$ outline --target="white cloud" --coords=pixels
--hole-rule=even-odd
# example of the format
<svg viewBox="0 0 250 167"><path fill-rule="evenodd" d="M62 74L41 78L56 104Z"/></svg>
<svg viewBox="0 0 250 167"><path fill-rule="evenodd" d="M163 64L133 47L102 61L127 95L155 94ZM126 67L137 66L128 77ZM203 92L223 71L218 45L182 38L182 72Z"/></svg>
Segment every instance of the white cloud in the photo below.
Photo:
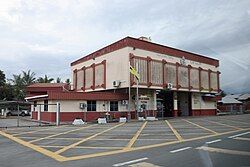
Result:
<svg viewBox="0 0 250 167"><path fill-rule="evenodd" d="M249 63L250 23L249 18L250 4L249 0L233 1L221 0L222 1L212 0L206 0L200 1L192 0L182 1L177 4L175 0L164 1L164 0L156 2L152 0L145 1L133 0L122 1L116 0L112 1L102 0L104 1L74 0L8 0L0 2L0 32L1 36L0 41L0 67L6 72L8 77L13 73L17 73L22 69L30 69L35 71L39 75L48 74L54 77L60 76L66 78L70 76L69 63L78 58L126 36L151 36L154 42L196 52L221 59L222 83L229 90L234 87L236 83L230 77L229 67L232 66L235 75L240 74L247 75L246 71L249 71ZM41 68L41 63L46 64L46 68Z"/></svg>

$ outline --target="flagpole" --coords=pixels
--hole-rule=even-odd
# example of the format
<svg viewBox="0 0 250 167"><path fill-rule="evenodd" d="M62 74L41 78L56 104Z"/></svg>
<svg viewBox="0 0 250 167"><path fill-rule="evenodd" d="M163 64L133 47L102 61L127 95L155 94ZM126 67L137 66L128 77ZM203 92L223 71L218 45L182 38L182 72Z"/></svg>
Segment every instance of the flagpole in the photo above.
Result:
<svg viewBox="0 0 250 167"><path fill-rule="evenodd" d="M137 120L139 117L139 92L138 88L139 82L139 78L137 78L137 82L136 93L137 93L136 98L136 102L137 108L136 106L137 116ZM138 62L136 62L136 71L138 72L139 71L138 68Z"/></svg>
<svg viewBox="0 0 250 167"><path fill-rule="evenodd" d="M128 69L129 75L128 82L129 86L128 84L129 94L128 107L128 120L130 123L131 119L131 102L130 104L131 98L131 88L130 75L130 60L129 62L129 71Z"/></svg>

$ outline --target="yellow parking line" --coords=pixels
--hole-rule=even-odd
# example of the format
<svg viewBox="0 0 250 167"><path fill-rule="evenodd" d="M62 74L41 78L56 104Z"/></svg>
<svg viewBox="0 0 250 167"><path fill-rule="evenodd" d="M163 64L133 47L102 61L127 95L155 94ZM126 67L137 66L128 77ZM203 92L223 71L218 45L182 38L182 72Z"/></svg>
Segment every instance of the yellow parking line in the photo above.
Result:
<svg viewBox="0 0 250 167"><path fill-rule="evenodd" d="M112 139L107 139L103 138L99 138L97 139L91 139L93 140L97 140L95 141L101 140L101 141L105 140L116 141L127 141L131 139L118 139L120 138Z"/></svg>
<svg viewBox="0 0 250 167"><path fill-rule="evenodd" d="M226 124L213 121L210 121L206 120L206 121L214 123L220 125L232 128L239 130L243 130L243 129L238 127Z"/></svg>
<svg viewBox="0 0 250 167"><path fill-rule="evenodd" d="M28 136L22 136L24 137L19 137L17 138L24 139L36 139L40 137L34 137L30 136L32 137ZM13 134L12 136L14 136Z"/></svg>
<svg viewBox="0 0 250 167"><path fill-rule="evenodd" d="M65 161L65 157L64 157L60 155L55 154L55 153L48 150L42 148L36 145L32 144L28 142L26 142L18 138L4 132L0 131L0 135L1 135L14 141L22 145L30 148L45 155L54 159L58 161Z"/></svg>
<svg viewBox="0 0 250 167"><path fill-rule="evenodd" d="M96 125L89 125L91 126L87 126L75 129L64 132L54 134L54 135L47 136L42 138L39 138L35 140L30 141L30 143L36 142L39 141L46 139L55 137L61 135L66 134L72 132L73 132L84 129L95 126Z"/></svg>
<svg viewBox="0 0 250 167"><path fill-rule="evenodd" d="M181 135L176 131L178 130L175 130L173 126L170 124L168 120L165 120L165 121L176 137L179 141L183 141L183 139Z"/></svg>
<svg viewBox="0 0 250 167"><path fill-rule="evenodd" d="M65 151L78 145L82 143L95 137L97 137L97 136L109 131L118 127L125 124L126 123L122 123L120 124L119 124L103 131L91 136L87 138L85 138L77 142L63 148L55 152L57 154L59 154Z"/></svg>
<svg viewBox="0 0 250 167"><path fill-rule="evenodd" d="M233 150L226 149L216 148L204 146L200 146L202 147L195 148L198 149L203 150L211 152L215 152L228 154L237 155L250 156L250 152L243 151Z"/></svg>
<svg viewBox="0 0 250 167"><path fill-rule="evenodd" d="M233 138L234 139L239 140L250 141L250 138L237 137Z"/></svg>
<svg viewBox="0 0 250 167"><path fill-rule="evenodd" d="M185 119L181 119L183 120L198 127L210 132L214 134L218 134L218 133L212 130L197 124Z"/></svg>
<svg viewBox="0 0 250 167"><path fill-rule="evenodd" d="M103 149L112 150L117 149L121 149L124 147L98 147L84 146L76 146L73 148L84 149ZM58 146L54 145L56 146L44 145L39 145L39 147L48 148L63 148L66 146Z"/></svg>
<svg viewBox="0 0 250 167"><path fill-rule="evenodd" d="M233 120L229 119L225 119L225 120L230 121L236 123L245 124L246 125L250 125L250 123L238 121ZM224 119L224 118L223 117L223 119Z"/></svg>
<svg viewBox="0 0 250 167"><path fill-rule="evenodd" d="M102 156L112 155L116 154L129 152L133 151L140 150L148 149L157 147L166 146L168 145L180 143L181 141L173 141L171 142L166 142L157 144L149 145L138 147L134 147L130 149L124 150L125 149L119 150L110 151L106 152L94 153L95 154L82 155L70 157L67 157L65 161L77 160L81 159L92 158ZM212 137L226 134L230 134L230 133L242 131L243 130L235 130L233 131L220 133L216 134L212 134L207 136L203 136L190 139L186 139L182 141L191 141Z"/></svg>
<svg viewBox="0 0 250 167"><path fill-rule="evenodd" d="M141 133L143 129L144 129L147 123L147 120L136 133L133 137L129 142L126 147L124 147L125 150L130 149L136 141Z"/></svg>
<svg viewBox="0 0 250 167"><path fill-rule="evenodd" d="M23 132L15 134L12 135L14 136L18 136L24 134L29 134L37 132L44 131L56 128L59 128L57 127L50 127L52 128L41 129L33 131Z"/></svg>
<svg viewBox="0 0 250 167"><path fill-rule="evenodd" d="M106 149L110 150L117 149L121 149L124 147L97 147L83 146L77 146L73 148L87 149Z"/></svg>

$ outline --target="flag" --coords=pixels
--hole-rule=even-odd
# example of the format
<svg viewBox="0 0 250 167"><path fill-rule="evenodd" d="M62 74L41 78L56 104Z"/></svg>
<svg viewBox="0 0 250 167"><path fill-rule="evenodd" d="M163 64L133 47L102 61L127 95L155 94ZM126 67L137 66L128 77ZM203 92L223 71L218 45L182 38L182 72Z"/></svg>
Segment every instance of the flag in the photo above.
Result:
<svg viewBox="0 0 250 167"><path fill-rule="evenodd" d="M139 74L136 69L131 66L130 67L130 73L134 75L135 76L138 81L140 77L139 78Z"/></svg>

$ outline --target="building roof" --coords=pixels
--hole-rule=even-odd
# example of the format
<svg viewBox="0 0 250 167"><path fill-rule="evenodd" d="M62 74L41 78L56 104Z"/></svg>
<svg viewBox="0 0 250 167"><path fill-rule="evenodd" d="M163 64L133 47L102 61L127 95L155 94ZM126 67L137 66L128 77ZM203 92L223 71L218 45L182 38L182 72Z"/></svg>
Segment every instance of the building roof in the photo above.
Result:
<svg viewBox="0 0 250 167"><path fill-rule="evenodd" d="M243 94L231 94L229 95L224 96L226 97L230 97L231 98L237 99Z"/></svg>
<svg viewBox="0 0 250 167"><path fill-rule="evenodd" d="M223 97L222 100L218 101L219 103L228 104L241 104L243 103L233 98L229 97Z"/></svg>
<svg viewBox="0 0 250 167"><path fill-rule="evenodd" d="M219 66L219 60L198 54L189 52L174 48L151 42L134 38L130 37L127 37L120 40L105 47L94 52L75 61L71 63L71 67L82 62L88 61L89 60L103 55L117 50L126 47L131 47L145 50L168 55L181 58L184 57L189 60L195 61L199 62L216 66L216 67Z"/></svg>
<svg viewBox="0 0 250 167"><path fill-rule="evenodd" d="M250 93L246 93L248 94L244 94L239 97L238 100L242 100L243 101L249 99L250 99Z"/></svg>
<svg viewBox="0 0 250 167"><path fill-rule="evenodd" d="M51 91L46 94L47 95L36 96L26 97L27 100L47 99L50 100L95 100L112 101L128 100L128 95L124 93L103 92L61 92Z"/></svg>
<svg viewBox="0 0 250 167"><path fill-rule="evenodd" d="M54 91L58 92L67 91L69 90L69 85L65 83L37 83L30 85L26 87L27 94L28 98L30 96L38 95L42 95L47 94L48 91Z"/></svg>
<svg viewBox="0 0 250 167"><path fill-rule="evenodd" d="M62 87L68 85L65 83L35 83L26 87L30 88L37 87L43 88L46 87Z"/></svg>

